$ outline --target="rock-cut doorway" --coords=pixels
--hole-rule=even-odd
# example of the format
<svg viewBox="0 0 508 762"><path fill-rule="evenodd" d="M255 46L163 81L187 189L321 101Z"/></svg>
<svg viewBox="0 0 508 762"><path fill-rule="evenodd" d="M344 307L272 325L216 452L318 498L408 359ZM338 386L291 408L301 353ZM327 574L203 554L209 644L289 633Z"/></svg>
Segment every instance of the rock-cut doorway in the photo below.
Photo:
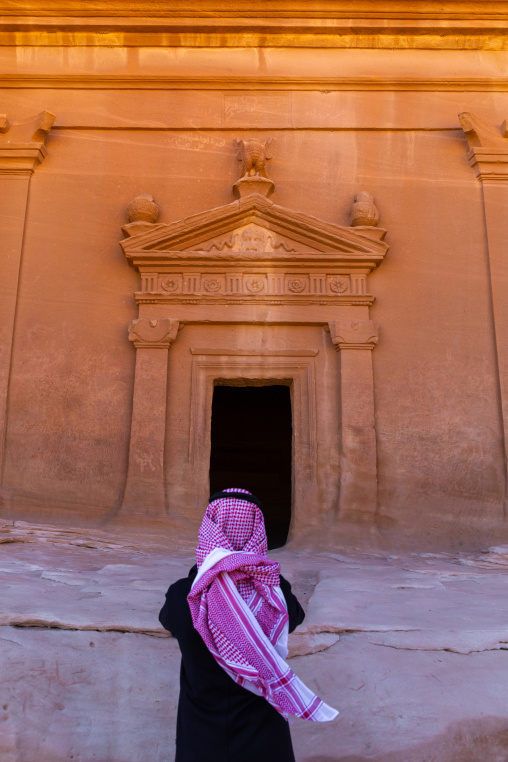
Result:
<svg viewBox="0 0 508 762"><path fill-rule="evenodd" d="M287 539L291 517L292 461L292 422L290 386L281 384L243 385L246 383L230 381L233 385L216 385L213 393L211 428L210 487L211 493L230 487L242 487L249 490L260 499L265 520L269 547L274 548L284 545Z"/></svg>

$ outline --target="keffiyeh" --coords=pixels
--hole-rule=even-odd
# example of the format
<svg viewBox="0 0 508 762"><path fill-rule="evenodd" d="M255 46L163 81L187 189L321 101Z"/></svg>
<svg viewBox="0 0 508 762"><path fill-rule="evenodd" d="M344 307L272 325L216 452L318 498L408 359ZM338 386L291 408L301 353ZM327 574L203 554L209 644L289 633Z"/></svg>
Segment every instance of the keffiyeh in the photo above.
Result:
<svg viewBox="0 0 508 762"><path fill-rule="evenodd" d="M255 504L236 497L221 497L208 504L199 533L199 542L196 552L198 572L187 598L194 626L218 664L241 686L263 697L280 713L287 718L290 714L313 721L330 721L339 713L324 703L295 675L284 660L287 656L288 615L284 596L280 588L280 564L267 558L267 541L262 512ZM224 492L242 493L248 498L251 493L242 489L229 489Z"/></svg>

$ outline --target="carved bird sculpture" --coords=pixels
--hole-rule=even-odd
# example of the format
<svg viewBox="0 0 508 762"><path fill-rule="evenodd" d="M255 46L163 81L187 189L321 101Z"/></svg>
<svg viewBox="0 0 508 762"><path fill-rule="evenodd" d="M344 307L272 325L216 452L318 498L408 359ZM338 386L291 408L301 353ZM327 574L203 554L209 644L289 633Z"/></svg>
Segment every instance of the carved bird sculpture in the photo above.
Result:
<svg viewBox="0 0 508 762"><path fill-rule="evenodd" d="M266 160L272 158L268 151L268 147L272 142L272 138L265 141L260 141L255 138L250 140L236 140L237 154L238 160L242 162L242 177L249 176L260 176L266 178Z"/></svg>

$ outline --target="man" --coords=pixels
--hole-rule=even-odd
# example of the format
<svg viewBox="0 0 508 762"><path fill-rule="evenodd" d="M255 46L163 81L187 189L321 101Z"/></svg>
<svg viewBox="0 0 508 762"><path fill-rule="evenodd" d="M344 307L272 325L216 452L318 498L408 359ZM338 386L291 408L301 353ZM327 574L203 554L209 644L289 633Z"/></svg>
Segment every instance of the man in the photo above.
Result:
<svg viewBox="0 0 508 762"><path fill-rule="evenodd" d="M267 558L267 542L263 517L257 499L246 490L230 488L211 497L199 533L199 544L196 551L197 563L190 571L189 576L170 586L159 619L178 641L182 655L176 745L176 762L295 762L287 719L290 714L314 721L331 721L338 713L315 696L290 669L284 660L287 655L287 634L303 621L304 613L289 584L280 574L280 564Z"/></svg>

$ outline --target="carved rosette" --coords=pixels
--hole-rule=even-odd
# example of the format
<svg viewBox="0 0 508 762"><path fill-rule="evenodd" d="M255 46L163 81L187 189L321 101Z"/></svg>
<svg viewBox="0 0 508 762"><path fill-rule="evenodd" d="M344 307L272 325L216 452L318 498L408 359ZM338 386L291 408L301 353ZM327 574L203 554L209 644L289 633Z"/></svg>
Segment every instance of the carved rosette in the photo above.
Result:
<svg viewBox="0 0 508 762"><path fill-rule="evenodd" d="M128 336L129 340L133 342L136 348L169 348L176 337L179 327L179 320L167 318L155 319L140 318L132 321L129 325L129 332Z"/></svg>
<svg viewBox="0 0 508 762"><path fill-rule="evenodd" d="M246 279L245 284L248 291L252 293L258 293L264 290L265 282L265 277L259 277L253 276L255 277L250 277Z"/></svg>
<svg viewBox="0 0 508 762"><path fill-rule="evenodd" d="M341 294L346 292L349 288L349 279L345 277L335 277L330 280L329 285L330 289L332 292Z"/></svg>
<svg viewBox="0 0 508 762"><path fill-rule="evenodd" d="M288 280L287 285L289 292L294 293L300 293L304 291L306 284L304 278L294 277Z"/></svg>
<svg viewBox="0 0 508 762"><path fill-rule="evenodd" d="M329 326L332 342L337 350L352 349L363 349L372 350L378 342L378 336L377 329L373 321L362 321L339 320L330 322Z"/></svg>
<svg viewBox="0 0 508 762"><path fill-rule="evenodd" d="M214 294L222 290L223 282L221 278L215 277L207 277L203 279L202 283L204 291L211 294Z"/></svg>
<svg viewBox="0 0 508 762"><path fill-rule="evenodd" d="M181 285L177 277L166 277L161 280L161 289L166 292L172 293L178 290Z"/></svg>

